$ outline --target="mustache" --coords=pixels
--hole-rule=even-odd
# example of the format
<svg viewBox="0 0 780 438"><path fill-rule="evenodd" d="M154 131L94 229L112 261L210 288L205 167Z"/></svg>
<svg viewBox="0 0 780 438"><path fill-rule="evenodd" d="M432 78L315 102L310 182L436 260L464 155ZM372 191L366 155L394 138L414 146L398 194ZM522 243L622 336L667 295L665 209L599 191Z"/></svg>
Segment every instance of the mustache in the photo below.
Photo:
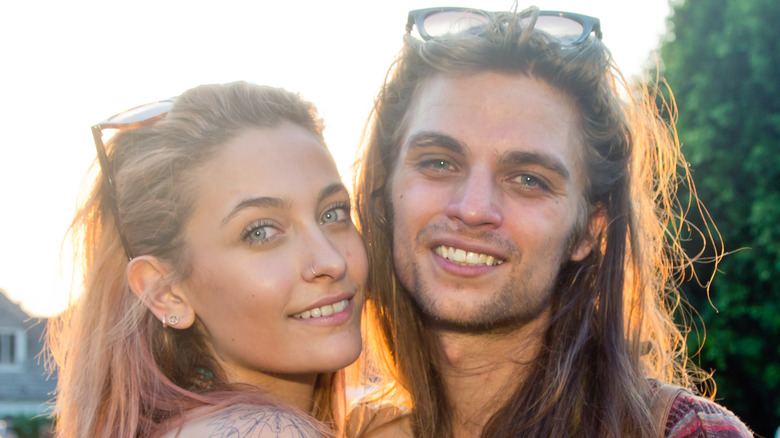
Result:
<svg viewBox="0 0 780 438"><path fill-rule="evenodd" d="M517 256L520 252L516 245L509 239L491 230L483 229L477 229L456 223L451 223L447 224L431 224L426 226L418 232L416 238L418 242L430 241L434 236L438 235L447 234L456 235L461 238L468 240L478 241L482 243L486 243L501 250L505 253Z"/></svg>

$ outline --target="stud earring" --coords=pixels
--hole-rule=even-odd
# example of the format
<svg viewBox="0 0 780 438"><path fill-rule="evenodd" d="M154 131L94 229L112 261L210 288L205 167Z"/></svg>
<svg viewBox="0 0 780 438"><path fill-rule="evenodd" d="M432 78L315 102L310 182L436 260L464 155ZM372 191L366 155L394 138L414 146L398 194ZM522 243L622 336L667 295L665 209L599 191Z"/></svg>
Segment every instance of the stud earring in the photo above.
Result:
<svg viewBox="0 0 780 438"><path fill-rule="evenodd" d="M179 321L179 316L173 314L169 316L168 317L168 325L173 326L175 326Z"/></svg>

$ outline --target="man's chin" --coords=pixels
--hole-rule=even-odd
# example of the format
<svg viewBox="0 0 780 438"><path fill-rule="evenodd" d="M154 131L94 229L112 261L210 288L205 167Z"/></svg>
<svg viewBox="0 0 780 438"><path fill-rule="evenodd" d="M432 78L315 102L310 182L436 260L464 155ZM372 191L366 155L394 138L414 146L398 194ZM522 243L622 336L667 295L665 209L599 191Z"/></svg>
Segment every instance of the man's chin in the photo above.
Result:
<svg viewBox="0 0 780 438"><path fill-rule="evenodd" d="M481 334L491 334L508 333L518 330L535 321L543 315L546 305L540 309L529 312L521 312L514 314L499 313L486 310L469 315L461 312L453 316L452 312L446 312L422 308L424 323L429 328L434 330L476 335Z"/></svg>

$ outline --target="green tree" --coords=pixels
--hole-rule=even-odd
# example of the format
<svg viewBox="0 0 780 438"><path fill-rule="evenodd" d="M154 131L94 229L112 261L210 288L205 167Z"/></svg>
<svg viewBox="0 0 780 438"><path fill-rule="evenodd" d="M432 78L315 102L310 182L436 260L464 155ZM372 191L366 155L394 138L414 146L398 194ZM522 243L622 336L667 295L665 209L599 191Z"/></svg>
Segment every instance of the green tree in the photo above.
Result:
<svg viewBox="0 0 780 438"><path fill-rule="evenodd" d="M717 399L736 413L759 435L772 437L780 422L780 261L780 43L780 3L776 0L687 0L673 5L669 34L661 49L662 71L675 96L679 112L677 126L684 153L689 161L699 194L720 232L728 255L720 263L709 294L687 283L686 288L688 299L700 313L706 330L706 341L698 360L704 370L715 370L714 378L718 386Z"/></svg>

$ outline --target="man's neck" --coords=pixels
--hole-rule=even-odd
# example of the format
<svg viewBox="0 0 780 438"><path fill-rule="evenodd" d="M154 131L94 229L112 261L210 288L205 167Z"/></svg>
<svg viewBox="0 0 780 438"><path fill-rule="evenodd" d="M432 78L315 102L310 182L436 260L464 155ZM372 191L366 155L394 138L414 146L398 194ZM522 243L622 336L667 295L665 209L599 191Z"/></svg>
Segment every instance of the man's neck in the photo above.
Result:
<svg viewBox="0 0 780 438"><path fill-rule="evenodd" d="M543 342L543 337L549 314L545 312L544 316L513 331L497 333L467 334L444 330L436 330L444 354L440 368L444 379L452 411L454 438L465 438L478 437L487 422L497 410L505 404L524 379Z"/></svg>

